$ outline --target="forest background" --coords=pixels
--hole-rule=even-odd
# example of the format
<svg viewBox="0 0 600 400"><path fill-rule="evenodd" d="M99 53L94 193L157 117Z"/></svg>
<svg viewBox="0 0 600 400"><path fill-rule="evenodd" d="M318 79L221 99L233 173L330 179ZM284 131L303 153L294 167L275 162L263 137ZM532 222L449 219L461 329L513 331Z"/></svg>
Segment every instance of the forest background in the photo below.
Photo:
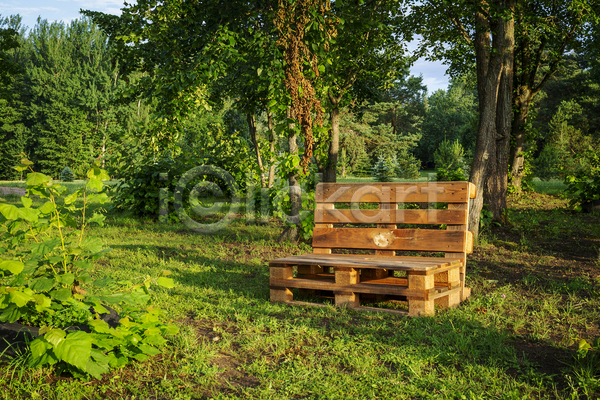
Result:
<svg viewBox="0 0 600 400"><path fill-rule="evenodd" d="M90 11L83 18L66 23L39 20L34 28L26 32L17 14L1 20L0 179L10 180L23 178L13 168L15 154L26 153L35 164L35 169L58 179L66 166L81 178L95 159L131 188L136 180L152 180L134 191L121 188L121 206L154 215L158 206L158 173L168 173L173 187L184 171L198 164L211 164L229 170L243 190L250 184L274 189L300 184L319 171L327 182L341 177L416 178L420 169L437 169L439 179L474 180L477 159L493 165L479 178L479 189L494 187L487 179L499 177L505 181L504 193L487 193L488 199L506 197L506 191L527 189L528 179L572 179L576 176L589 176L600 147L600 125L597 2L470 2L463 8L437 2L342 2L236 3L231 14L224 16L216 3L166 2L162 8L152 1L123 7L121 17ZM409 66L420 56L444 60L452 77L449 88L429 94L420 77L409 76ZM499 147L477 150L486 133L483 124L495 120L492 136ZM420 33L422 45L416 53L409 53L405 45ZM504 207L501 200L491 210L495 219L502 222ZM299 210L290 191L292 213ZM139 199L140 194L154 190L149 199Z"/></svg>

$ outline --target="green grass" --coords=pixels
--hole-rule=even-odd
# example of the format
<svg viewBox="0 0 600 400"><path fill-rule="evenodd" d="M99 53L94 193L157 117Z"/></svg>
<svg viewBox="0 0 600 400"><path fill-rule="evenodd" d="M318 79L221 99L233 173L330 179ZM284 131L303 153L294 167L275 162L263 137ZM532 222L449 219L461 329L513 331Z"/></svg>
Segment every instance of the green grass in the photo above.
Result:
<svg viewBox="0 0 600 400"><path fill-rule="evenodd" d="M439 310L434 317L411 318L328 307L307 308L269 303L269 259L310 251L310 246L277 242L283 227L275 221L266 226L247 225L241 217L215 235L198 235L179 224L163 224L122 214L109 214L106 226L89 232L114 250L96 263L95 277L109 276L132 280L170 270L178 287L152 291L153 300L182 331L170 341L162 356L113 371L102 379L82 382L46 369L29 370L19 366L19 359L0 367L0 397L8 399L194 399L206 398L309 399L359 398L366 399L484 399L597 398L600 394L600 367L596 358L577 359L573 339L591 340L600 335L600 214L580 215L566 209L566 199L544 194L530 193L510 198L510 225L484 232L481 243L469 257L467 278L474 295L457 309Z"/></svg>
<svg viewBox="0 0 600 400"><path fill-rule="evenodd" d="M534 187L535 192L548 194L551 195L564 195L567 187L563 180L554 179L546 181L541 180L538 178L533 178L532 183L533 189Z"/></svg>
<svg viewBox="0 0 600 400"><path fill-rule="evenodd" d="M429 180L435 180L435 171L431 170L423 170L419 171L420 177L415 179L406 179L394 178L393 182L413 182L417 181L418 182L423 181L425 182ZM344 178L340 177L337 178L337 182L349 183L374 182L374 178L370 176L360 177L353 177L349 176Z"/></svg>

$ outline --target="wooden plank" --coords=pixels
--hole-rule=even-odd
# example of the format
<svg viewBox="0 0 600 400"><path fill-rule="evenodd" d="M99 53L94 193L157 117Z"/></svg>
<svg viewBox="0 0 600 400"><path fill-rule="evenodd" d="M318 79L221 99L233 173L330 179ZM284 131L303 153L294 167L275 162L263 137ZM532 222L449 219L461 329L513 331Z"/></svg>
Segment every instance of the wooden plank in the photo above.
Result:
<svg viewBox="0 0 600 400"><path fill-rule="evenodd" d="M394 250L419 251L462 252L466 251L467 241L466 231L459 231L420 229L401 229L389 230L374 228L315 228L313 232L313 247L317 248L324 247L330 248Z"/></svg>
<svg viewBox="0 0 600 400"><path fill-rule="evenodd" d="M477 187L473 183L469 183L469 195L470 199L472 199L476 198L477 192Z"/></svg>
<svg viewBox="0 0 600 400"><path fill-rule="evenodd" d="M316 190L316 203L357 203L362 202L385 203L403 203L407 202L426 203L467 203L472 193L472 189L469 182L392 182L388 183L318 183Z"/></svg>
<svg viewBox="0 0 600 400"><path fill-rule="evenodd" d="M436 295L436 290L435 285L428 289L414 290L402 285L388 284L380 284L368 282L367 283L345 284L338 284L323 280L295 278L288 280L270 280L270 289L296 288L303 289L324 290L331 291L342 294L355 293L382 294L411 297L412 298L425 299Z"/></svg>
<svg viewBox="0 0 600 400"><path fill-rule="evenodd" d="M431 209L421 210L407 209L385 210L361 209L337 209L329 208L315 210L315 222L321 224L345 223L360 224L360 223L397 224L466 224L468 216L466 210L443 210Z"/></svg>
<svg viewBox="0 0 600 400"><path fill-rule="evenodd" d="M434 273L439 269L459 265L463 262L459 258L426 257L392 256L360 255L336 254L307 254L299 256L292 256L285 258L270 261L270 268L283 268L300 265L319 265L323 267L338 267L386 269L402 271L410 270Z"/></svg>
<svg viewBox="0 0 600 400"><path fill-rule="evenodd" d="M336 285L335 282L328 280L311 279L295 278L287 280L270 279L270 288L298 288L303 289L326 290L332 291L335 290L340 289L340 286Z"/></svg>

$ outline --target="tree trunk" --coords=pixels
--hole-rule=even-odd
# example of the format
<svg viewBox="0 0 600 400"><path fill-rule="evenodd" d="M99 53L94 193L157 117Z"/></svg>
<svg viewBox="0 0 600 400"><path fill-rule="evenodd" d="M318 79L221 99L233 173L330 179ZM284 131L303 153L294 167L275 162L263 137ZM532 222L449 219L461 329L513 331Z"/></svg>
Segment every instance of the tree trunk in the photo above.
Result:
<svg viewBox="0 0 600 400"><path fill-rule="evenodd" d="M507 56L503 53L510 42L510 28L506 26L507 22L500 17L493 18L489 21L479 12L476 16L476 38L475 43L476 49L479 102L480 115L476 145L470 177L470 181L477 187L477 195L471 205L469 212L469 230L473 232L475 240L478 238L480 215L484 203L483 199L484 195L485 184L488 179L491 165L497 166L496 151L497 128L496 119L496 114L498 102L498 92ZM489 46L490 38L490 29L493 33L493 40L491 50ZM498 1L494 6L504 6L504 1Z"/></svg>
<svg viewBox="0 0 600 400"><path fill-rule="evenodd" d="M339 118L340 114L339 109L339 102L334 99L330 96L332 107L330 114L331 130L331 139L329 147L328 158L325 167L324 182L336 182L337 166L338 162L339 142Z"/></svg>
<svg viewBox="0 0 600 400"><path fill-rule="evenodd" d="M269 132L269 141L270 163L268 177L268 186L269 188L273 187L274 183L275 175L275 136L274 129L273 116L271 111L267 111L268 126Z"/></svg>
<svg viewBox="0 0 600 400"><path fill-rule="evenodd" d="M502 64L502 69L497 100L496 115L496 129L497 137L495 145L495 161L490 167L489 175L487 183L487 196L486 201L489 205L488 209L493 215L494 220L505 223L507 204L509 151L511 134L513 75L515 38L514 33L514 19L508 19L502 21L499 31L503 41L502 46L503 51ZM505 3L509 10L514 10L514 0L510 0Z"/></svg>
<svg viewBox="0 0 600 400"><path fill-rule="evenodd" d="M298 242L300 238L299 231L299 215L302 207L300 186L298 180L298 169L294 169L288 173L289 196L290 198L291 208L289 218L294 222L293 226L289 224L285 227L279 241L289 240L291 242ZM294 124L288 124L288 140L289 154L296 154L298 151L297 136L294 128ZM288 121L291 117L291 114L288 108Z"/></svg>
<svg viewBox="0 0 600 400"><path fill-rule="evenodd" d="M263 174L263 168L264 170L262 159L258 142L257 138L256 119L254 113L249 113L245 116L247 117L247 122L251 139L255 150L260 175L261 187L266 187L266 183Z"/></svg>
<svg viewBox="0 0 600 400"><path fill-rule="evenodd" d="M529 107L533 98L529 88L522 86L517 91L517 95L515 100L516 109L514 115L514 121L512 127L512 136L513 140L510 151L510 171L511 183L518 193L522 191L522 185L524 158L523 152L525 141L525 127L527 122Z"/></svg>

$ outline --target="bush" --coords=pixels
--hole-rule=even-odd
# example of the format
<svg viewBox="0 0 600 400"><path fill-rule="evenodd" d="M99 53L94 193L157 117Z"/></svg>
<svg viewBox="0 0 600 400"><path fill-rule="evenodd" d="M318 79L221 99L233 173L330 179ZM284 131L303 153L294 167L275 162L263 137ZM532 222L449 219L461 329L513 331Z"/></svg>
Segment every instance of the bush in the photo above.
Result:
<svg viewBox="0 0 600 400"><path fill-rule="evenodd" d="M247 141L235 134L209 145L198 144L194 147L190 146L189 151L173 156L173 152L166 152L143 158L138 156L142 152L139 146L132 146L126 154L119 161L121 168L112 172L121 180L113 189L113 202L117 208L131 211L136 215L149 215L158 216L159 210L159 194L162 188L169 192L169 214L172 218L177 219L172 201L174 192L181 177L188 171L197 166L206 165L218 167L230 173L233 177L239 189L244 191L248 182L258 182L258 174ZM214 181L228 195L232 195L227 190L228 185L205 176L200 176L188 183L182 197L184 201L184 207L189 206L189 194L192 188L199 182L203 180ZM163 182L160 175L167 177Z"/></svg>
<svg viewBox="0 0 600 400"><path fill-rule="evenodd" d="M600 155L591 149L579 158L586 158L586 164L590 164L588 169L581 169L574 175L569 175L564 179L567 185L567 192L573 197L570 201L570 205L576 209L581 210L583 205L593 202L600 199Z"/></svg>
<svg viewBox="0 0 600 400"><path fill-rule="evenodd" d="M64 182L72 182L75 178L74 174L73 173L69 167L67 166L61 171L60 176L60 180Z"/></svg>
<svg viewBox="0 0 600 400"><path fill-rule="evenodd" d="M437 181L463 181L468 180L468 176L469 170L467 161L465 159L465 153L463 148L458 139L453 142L446 140L442 141L434 154L434 157L436 168Z"/></svg>
<svg viewBox="0 0 600 400"><path fill-rule="evenodd" d="M27 343L26 364L31 367L56 365L58 370L67 371L78 377L100 377L112 368L120 367L134 360L143 360L160 353L159 349L166 341L164 335L177 333L177 327L165 325L159 321L160 311L148 306L150 299L149 287L153 284L169 288L174 286L172 279L163 276L134 283L130 281L115 282L109 277L94 279L93 261L103 256L110 249L104 249L100 240L85 238L86 227L92 224L103 225L105 216L96 212L86 218L86 205L91 202L103 203L107 200L102 181L108 179L108 173L96 166L87 173L89 179L84 187L68 195L66 187L53 183L50 176L32 171L27 174L27 195L20 198L22 207L0 202L0 253L4 255L0 263L0 321L39 326L40 336ZM112 327L98 315L109 313L108 305L121 307L122 311L118 325ZM21 172L31 168L32 163L23 156L22 162L16 169ZM66 330L71 325L85 325L86 330ZM37 208L31 198L33 194L44 203ZM83 205L76 204L78 199L82 199Z"/></svg>

